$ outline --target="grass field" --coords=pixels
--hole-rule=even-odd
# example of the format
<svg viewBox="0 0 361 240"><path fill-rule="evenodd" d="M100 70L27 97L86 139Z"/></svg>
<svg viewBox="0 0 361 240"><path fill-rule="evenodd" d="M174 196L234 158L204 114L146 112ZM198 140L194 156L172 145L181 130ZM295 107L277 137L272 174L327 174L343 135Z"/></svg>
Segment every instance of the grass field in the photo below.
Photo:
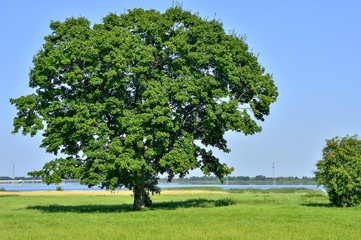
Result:
<svg viewBox="0 0 361 240"><path fill-rule="evenodd" d="M231 190L194 188L190 189L164 190L161 196L157 195L152 197L154 203L152 207L138 212L132 211L132 198L129 191L121 191L112 193L103 191L82 191L24 192L0 192L0 239L176 239L360 239L361 233L361 207L347 208L341 208L331 207L326 194L318 191L304 189L246 190Z"/></svg>

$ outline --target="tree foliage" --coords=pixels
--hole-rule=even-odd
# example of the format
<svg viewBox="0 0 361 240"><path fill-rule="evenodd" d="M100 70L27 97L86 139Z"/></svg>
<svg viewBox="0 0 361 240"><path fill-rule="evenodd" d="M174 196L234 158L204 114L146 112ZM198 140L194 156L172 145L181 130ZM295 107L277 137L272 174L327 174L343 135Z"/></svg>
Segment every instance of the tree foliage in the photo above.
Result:
<svg viewBox="0 0 361 240"><path fill-rule="evenodd" d="M237 131L247 135L261 132L256 120L263 121L270 110L269 105L275 101L278 93L271 76L258 64L256 56L249 51L244 39L234 34L226 34L221 23L215 20L207 20L175 6L162 13L152 10L134 9L120 15L111 14L103 19L103 23L92 26L86 18L70 18L63 22L51 22L52 34L45 37L45 43L33 60L34 66L30 72L30 87L36 90L33 94L10 100L19 110L14 122L14 134L21 129L23 134L34 135L43 130L43 140L41 146L48 152L65 156L46 163L42 170L29 173L34 176L40 176L48 183L57 183L66 178L80 179L82 184L92 186L100 184L103 188L112 189L124 186L135 191L135 201L145 202L149 192L158 192L157 186L158 174L166 174L171 181L176 174L183 178L191 169L200 168L206 175L213 174L221 179L233 170L222 163L205 147L210 146L229 152L224 135L226 131Z"/></svg>
<svg viewBox="0 0 361 240"><path fill-rule="evenodd" d="M318 186L323 185L327 191L331 202L337 206L353 206L361 203L361 141L356 134L355 136L347 136L342 138L336 137L326 141L326 145L323 150L323 160L320 160L317 164L317 171L315 171L315 176L318 182Z"/></svg>

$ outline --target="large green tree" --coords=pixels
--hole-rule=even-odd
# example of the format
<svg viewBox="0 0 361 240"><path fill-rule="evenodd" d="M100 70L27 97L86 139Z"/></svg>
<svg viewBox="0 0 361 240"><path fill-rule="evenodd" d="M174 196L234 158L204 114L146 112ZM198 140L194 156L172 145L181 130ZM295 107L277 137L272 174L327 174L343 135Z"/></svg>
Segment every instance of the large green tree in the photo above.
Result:
<svg viewBox="0 0 361 240"><path fill-rule="evenodd" d="M229 152L224 135L226 131L237 131L247 135L262 131L257 121L263 121L278 94L271 75L266 73L257 61L257 57L249 51L244 39L234 34L226 34L220 22L215 20L207 20L175 6L162 13L152 10L135 9L121 15L110 14L103 19L103 23L90 26L90 22L84 18L71 18L63 22L51 22L52 34L45 37L45 43L33 60L34 66L30 72L30 87L36 91L32 94L9 100L19 109L14 121L14 134L21 129L23 134L35 135L39 130L43 131L42 147L49 153L62 156L45 164L42 170L28 173L33 176L41 176L46 183L58 183L63 179L74 178L89 186L99 185L111 190L124 186L134 191L134 208L139 209L150 203L149 193L158 192L157 183L159 174L165 174L170 181L176 175L183 177L192 169L200 168L206 175L213 173L219 178L231 173L232 169L221 163L206 146L210 146Z"/></svg>

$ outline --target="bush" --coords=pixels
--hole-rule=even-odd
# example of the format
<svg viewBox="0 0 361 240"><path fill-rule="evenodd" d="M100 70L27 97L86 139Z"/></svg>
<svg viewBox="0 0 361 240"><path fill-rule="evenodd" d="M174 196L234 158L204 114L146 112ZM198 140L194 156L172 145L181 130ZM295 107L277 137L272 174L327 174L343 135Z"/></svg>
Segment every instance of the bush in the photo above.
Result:
<svg viewBox="0 0 361 240"><path fill-rule="evenodd" d="M323 185L327 191L331 202L333 205L345 207L357 205L361 203L361 141L356 134L355 136L347 136L342 138L336 137L326 141L326 145L323 149L323 159L316 164L317 169L314 173L318 182L318 186Z"/></svg>
<svg viewBox="0 0 361 240"><path fill-rule="evenodd" d="M61 186L57 186L56 189L56 191L63 191L63 188Z"/></svg>

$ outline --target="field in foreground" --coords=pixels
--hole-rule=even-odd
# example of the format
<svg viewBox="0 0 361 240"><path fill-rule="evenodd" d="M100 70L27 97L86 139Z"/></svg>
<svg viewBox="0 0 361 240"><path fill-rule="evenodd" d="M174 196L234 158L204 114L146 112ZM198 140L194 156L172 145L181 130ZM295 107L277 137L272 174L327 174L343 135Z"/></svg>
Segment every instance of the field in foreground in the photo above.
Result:
<svg viewBox="0 0 361 240"><path fill-rule="evenodd" d="M129 192L123 191L112 193L96 191L72 192L63 191L55 192L0 192L0 233L1 239L360 239L361 233L361 207L349 208L341 208L331 207L325 193L303 189L299 190L243 190L223 191L212 189L172 190L164 190L161 196L157 195L152 197L154 204L151 208L137 212L131 211L132 199Z"/></svg>

